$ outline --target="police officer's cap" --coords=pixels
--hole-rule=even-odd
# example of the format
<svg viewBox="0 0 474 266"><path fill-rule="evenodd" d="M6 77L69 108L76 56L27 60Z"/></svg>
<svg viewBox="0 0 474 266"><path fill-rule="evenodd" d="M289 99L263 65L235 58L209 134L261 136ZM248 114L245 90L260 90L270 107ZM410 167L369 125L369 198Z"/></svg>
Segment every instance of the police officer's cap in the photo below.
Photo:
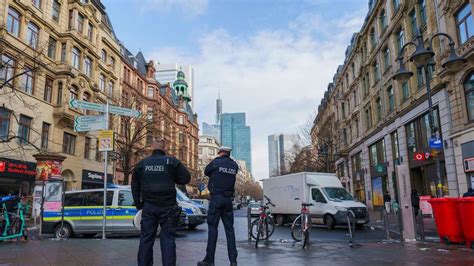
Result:
<svg viewBox="0 0 474 266"><path fill-rule="evenodd" d="M218 150L218 152L225 152L230 153L232 150L232 148L223 146L221 146Z"/></svg>

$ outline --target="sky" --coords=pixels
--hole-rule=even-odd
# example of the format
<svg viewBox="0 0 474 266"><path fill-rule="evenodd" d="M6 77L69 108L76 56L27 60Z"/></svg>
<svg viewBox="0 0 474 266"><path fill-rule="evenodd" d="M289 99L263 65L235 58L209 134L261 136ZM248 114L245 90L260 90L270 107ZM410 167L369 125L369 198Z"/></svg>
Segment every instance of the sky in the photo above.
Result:
<svg viewBox="0 0 474 266"><path fill-rule="evenodd" d="M258 180L268 177L268 135L279 133L299 133L301 128L315 112L328 85L332 80L338 65L343 64L345 51L354 33L361 29L368 7L368 1L364 0L102 0L110 17L117 37L134 54L141 50L147 59L164 64L175 63L194 66L194 105L200 125L204 122L215 123L215 103L219 90L223 103L223 112L245 112L252 136L252 168L254 177Z"/></svg>

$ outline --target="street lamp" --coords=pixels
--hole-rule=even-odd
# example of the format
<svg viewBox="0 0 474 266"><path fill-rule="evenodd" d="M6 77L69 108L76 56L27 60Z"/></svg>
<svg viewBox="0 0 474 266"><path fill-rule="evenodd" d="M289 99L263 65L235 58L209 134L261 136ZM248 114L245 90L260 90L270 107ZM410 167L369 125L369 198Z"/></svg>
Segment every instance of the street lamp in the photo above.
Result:
<svg viewBox="0 0 474 266"><path fill-rule="evenodd" d="M450 54L446 60L442 63L442 67L446 69L446 71L452 73L460 70L466 62L466 59L457 55L455 51L455 44L451 36L445 33L438 33L429 38L429 46L427 50L424 46L421 33L417 35L417 44L410 42L406 43L401 49L399 58L400 68L394 75L392 79L402 82L408 81L413 75L413 73L409 71L404 67L403 60L403 53L406 47L411 45L416 47L414 52L410 57L410 61L414 62L418 69L422 69L423 77L425 81L429 108L429 124L431 131L431 137L434 138L439 137L438 128L434 126L433 119L434 121L433 110L430 82L428 79L429 78L428 67L432 65L431 61L435 54L432 48L432 42L434 38L442 36L447 38L449 40ZM439 156L436 156L437 189L438 198L443 196L443 195Z"/></svg>

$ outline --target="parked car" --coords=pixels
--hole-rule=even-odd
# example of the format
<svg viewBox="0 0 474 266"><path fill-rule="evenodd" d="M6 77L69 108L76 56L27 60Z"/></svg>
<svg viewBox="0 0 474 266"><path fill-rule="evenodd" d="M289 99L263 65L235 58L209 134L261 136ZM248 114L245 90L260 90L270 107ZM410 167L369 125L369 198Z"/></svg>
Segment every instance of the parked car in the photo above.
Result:
<svg viewBox="0 0 474 266"><path fill-rule="evenodd" d="M206 199L192 199L192 201L196 203L201 205L208 210L209 206L209 201Z"/></svg>
<svg viewBox="0 0 474 266"><path fill-rule="evenodd" d="M243 204L239 201L234 200L233 203L233 208L234 210L238 210L241 209L242 205Z"/></svg>
<svg viewBox="0 0 474 266"><path fill-rule="evenodd" d="M260 209L261 207L259 203L257 202L250 202L248 206L249 207L251 208L251 216L258 216L260 213Z"/></svg>
<svg viewBox="0 0 474 266"><path fill-rule="evenodd" d="M183 210L185 210L188 220L188 228L191 229L195 229L198 225L202 224L206 221L207 215L207 208L206 208L202 205L195 202L194 202L185 195L181 190L177 189L177 198L179 206L183 208Z"/></svg>

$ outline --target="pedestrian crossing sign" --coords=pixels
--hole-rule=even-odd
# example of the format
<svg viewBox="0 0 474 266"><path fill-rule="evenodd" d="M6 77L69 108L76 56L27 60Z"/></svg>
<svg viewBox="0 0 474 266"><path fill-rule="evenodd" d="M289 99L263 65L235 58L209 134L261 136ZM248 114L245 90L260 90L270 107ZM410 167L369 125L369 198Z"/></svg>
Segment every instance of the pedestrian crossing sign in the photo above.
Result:
<svg viewBox="0 0 474 266"><path fill-rule="evenodd" d="M113 151L114 141L114 134L113 130L104 130L99 132L99 151Z"/></svg>

